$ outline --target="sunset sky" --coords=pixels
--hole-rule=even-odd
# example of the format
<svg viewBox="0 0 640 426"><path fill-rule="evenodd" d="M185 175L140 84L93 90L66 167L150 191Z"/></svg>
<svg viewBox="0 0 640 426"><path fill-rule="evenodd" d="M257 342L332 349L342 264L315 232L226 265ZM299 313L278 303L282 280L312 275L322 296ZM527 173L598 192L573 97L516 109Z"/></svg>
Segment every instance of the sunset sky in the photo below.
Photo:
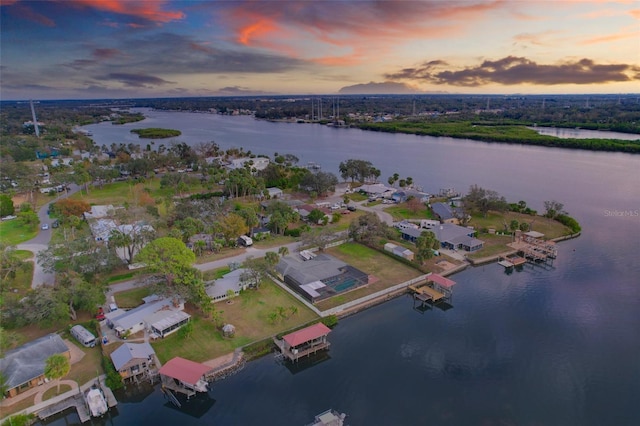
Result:
<svg viewBox="0 0 640 426"><path fill-rule="evenodd" d="M388 1L256 1L12 0L0 0L1 27L0 98L7 99L60 99L277 94L390 93L429 92L472 93L640 93L640 1L632 1Z"/></svg>

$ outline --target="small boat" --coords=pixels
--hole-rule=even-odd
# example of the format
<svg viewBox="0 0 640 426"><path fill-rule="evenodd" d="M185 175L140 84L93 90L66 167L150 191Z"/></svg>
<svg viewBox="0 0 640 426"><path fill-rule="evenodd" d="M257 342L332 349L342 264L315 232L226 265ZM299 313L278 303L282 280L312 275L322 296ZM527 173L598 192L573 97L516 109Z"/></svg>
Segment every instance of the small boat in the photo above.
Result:
<svg viewBox="0 0 640 426"><path fill-rule="evenodd" d="M102 390L100 388L93 386L87 391L86 396L86 400L92 417L99 417L103 415L108 411L108 407L107 402Z"/></svg>

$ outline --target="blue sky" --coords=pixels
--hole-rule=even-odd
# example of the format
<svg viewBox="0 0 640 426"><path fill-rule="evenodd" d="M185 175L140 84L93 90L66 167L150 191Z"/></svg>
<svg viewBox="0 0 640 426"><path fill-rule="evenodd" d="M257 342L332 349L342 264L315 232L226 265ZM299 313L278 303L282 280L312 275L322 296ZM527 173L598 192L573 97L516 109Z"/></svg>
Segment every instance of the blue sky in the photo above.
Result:
<svg viewBox="0 0 640 426"><path fill-rule="evenodd" d="M133 97L346 93L362 92L535 93L637 93L640 81L640 3L636 1L329 1L251 1L19 0L0 0L1 36L0 96L4 99L122 98Z"/></svg>

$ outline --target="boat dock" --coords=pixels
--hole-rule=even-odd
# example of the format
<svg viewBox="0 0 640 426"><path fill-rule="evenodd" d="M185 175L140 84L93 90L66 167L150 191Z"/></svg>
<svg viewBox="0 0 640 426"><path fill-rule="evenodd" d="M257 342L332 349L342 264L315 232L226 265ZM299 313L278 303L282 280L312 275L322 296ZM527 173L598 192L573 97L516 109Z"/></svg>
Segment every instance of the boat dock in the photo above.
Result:
<svg viewBox="0 0 640 426"><path fill-rule="evenodd" d="M37 414L40 419L44 420L54 415L62 412L70 408L75 408L81 422L82 423L89 421L91 417L84 393L78 393L53 404L48 406L38 412ZM102 381L98 380L98 384L102 390L109 408L115 407L117 405L117 401L111 389L105 385Z"/></svg>
<svg viewBox="0 0 640 426"><path fill-rule="evenodd" d="M437 302L445 298L445 295L426 285L420 286L412 286L407 287L414 293L414 298L415 298L425 303L430 300L433 303Z"/></svg>
<svg viewBox="0 0 640 426"><path fill-rule="evenodd" d="M49 406L39 412L38 411L38 416L42 421L54 415L62 412L70 408L75 408L82 424L89 421L91 417L85 400L83 394L76 394L57 403Z"/></svg>

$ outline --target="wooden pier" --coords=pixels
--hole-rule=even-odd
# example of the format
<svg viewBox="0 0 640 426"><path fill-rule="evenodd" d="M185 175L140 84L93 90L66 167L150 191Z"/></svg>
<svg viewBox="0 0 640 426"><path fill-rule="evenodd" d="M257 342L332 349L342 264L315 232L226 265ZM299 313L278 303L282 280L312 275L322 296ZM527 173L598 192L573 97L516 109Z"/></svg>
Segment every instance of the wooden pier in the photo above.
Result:
<svg viewBox="0 0 640 426"><path fill-rule="evenodd" d="M89 421L91 417L83 394L76 394L57 403L49 406L38 412L38 416L42 421L54 415L62 412L70 408L75 408L82 424Z"/></svg>
<svg viewBox="0 0 640 426"><path fill-rule="evenodd" d="M445 295L426 285L421 286L409 286L409 289L413 291L414 297L424 303L428 301L435 303L445 298Z"/></svg>

